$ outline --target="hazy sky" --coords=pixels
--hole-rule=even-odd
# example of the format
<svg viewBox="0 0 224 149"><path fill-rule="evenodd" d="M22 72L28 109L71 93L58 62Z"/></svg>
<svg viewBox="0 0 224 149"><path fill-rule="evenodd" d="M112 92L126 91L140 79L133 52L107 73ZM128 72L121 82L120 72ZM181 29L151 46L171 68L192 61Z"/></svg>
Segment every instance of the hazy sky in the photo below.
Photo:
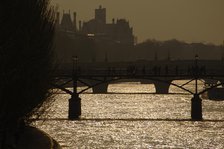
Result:
<svg viewBox="0 0 224 149"><path fill-rule="evenodd" d="M94 9L99 7L100 4L107 9L107 22L111 23L112 18L125 18L129 20L130 24L134 29L134 33L138 38L138 43L147 39L167 40L176 38L176 39L185 41L190 42L201 42L218 44L222 44L224 39L224 0L52 0L54 4L58 4L61 12L64 8L65 11L71 10L71 12L76 11L77 13L77 19L87 21L94 17Z"/></svg>

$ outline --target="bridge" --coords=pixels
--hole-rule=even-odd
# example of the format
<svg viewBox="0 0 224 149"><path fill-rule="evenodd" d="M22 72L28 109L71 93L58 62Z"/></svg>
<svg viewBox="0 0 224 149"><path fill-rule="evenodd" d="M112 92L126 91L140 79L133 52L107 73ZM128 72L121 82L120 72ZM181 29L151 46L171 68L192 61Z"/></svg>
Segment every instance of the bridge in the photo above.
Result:
<svg viewBox="0 0 224 149"><path fill-rule="evenodd" d="M92 87L93 93L107 93L107 89L109 84L113 82L132 80L138 81L142 83L147 83L154 84L155 88L157 94L169 94L169 88L171 85L181 89L187 92L192 95L191 104L191 116L192 120L203 120L202 111L202 100L199 96L211 89L224 85L224 62L220 61L199 61L196 56L196 59L189 61L152 61L148 62L116 63L88 63L78 64L75 58L72 64L68 64L62 69L58 70L55 76L56 83L52 85L56 88L60 89L66 93L71 95L71 98L69 100L69 111L68 116L70 120L80 119L79 118L81 115L81 98L78 96ZM205 88L204 90L200 91L198 89L198 81L202 81L207 84L209 84L209 88ZM186 85L194 81L195 87L194 91L187 89ZM184 83L180 85L173 83L174 80L189 80ZM80 86L85 86L85 88L79 91L76 89ZM73 87L73 92L67 89L68 86Z"/></svg>

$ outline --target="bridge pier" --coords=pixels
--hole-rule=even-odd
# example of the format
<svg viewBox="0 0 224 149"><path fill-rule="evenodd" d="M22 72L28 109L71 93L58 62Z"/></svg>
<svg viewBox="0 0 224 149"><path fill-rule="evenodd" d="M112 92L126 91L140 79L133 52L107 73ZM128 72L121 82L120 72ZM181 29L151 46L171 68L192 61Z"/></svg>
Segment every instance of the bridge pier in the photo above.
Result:
<svg viewBox="0 0 224 149"><path fill-rule="evenodd" d="M203 119L202 116L202 100L199 96L198 94L194 94L193 98L191 100L191 116L192 120L199 121Z"/></svg>
<svg viewBox="0 0 224 149"><path fill-rule="evenodd" d="M93 87L92 89L94 94L96 94L107 93L108 83L104 83Z"/></svg>
<svg viewBox="0 0 224 149"><path fill-rule="evenodd" d="M155 81L154 84L156 92L156 94L168 94L169 92L170 83L161 82Z"/></svg>
<svg viewBox="0 0 224 149"><path fill-rule="evenodd" d="M74 120L79 119L79 116L81 116L81 99L78 95L77 92L76 94L73 94L71 98L70 100L69 98L69 109L68 116L69 120Z"/></svg>
<svg viewBox="0 0 224 149"><path fill-rule="evenodd" d="M75 74L73 69L73 92L70 99L69 98L69 103L68 116L69 120L74 120L79 119L79 116L81 116L81 98L79 97L79 93L77 91L78 83L77 70Z"/></svg>
<svg viewBox="0 0 224 149"><path fill-rule="evenodd" d="M223 84L220 86L224 88L224 80L220 80L221 83Z"/></svg>

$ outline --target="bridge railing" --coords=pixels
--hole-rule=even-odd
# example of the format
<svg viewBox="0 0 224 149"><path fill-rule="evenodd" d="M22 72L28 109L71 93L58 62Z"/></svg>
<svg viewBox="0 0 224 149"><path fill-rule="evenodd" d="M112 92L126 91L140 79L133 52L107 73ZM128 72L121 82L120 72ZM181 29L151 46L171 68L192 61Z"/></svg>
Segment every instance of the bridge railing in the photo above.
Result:
<svg viewBox="0 0 224 149"><path fill-rule="evenodd" d="M79 67L76 69L72 71L73 70L59 70L56 75L73 76L71 75L86 76L101 76L99 77L106 76L112 76L110 77L117 76L165 76L169 77L170 76L196 76L194 75L203 76L224 76L224 68L216 67L215 66L210 68L209 69L203 66L197 66L199 67L191 66L180 67L175 65L173 66L142 66L134 67L136 66L120 67Z"/></svg>
<svg viewBox="0 0 224 149"><path fill-rule="evenodd" d="M174 69L168 68L164 68L154 67L152 68L105 68L95 68L85 69L81 69L76 72L77 75L82 76L86 75L91 76L89 75L95 76L99 75L100 76L105 75L105 76L126 75L150 75L157 76L155 75L161 76L159 75L168 76L192 75L195 75L195 69L173 68ZM204 70L201 70L197 71L198 76L199 75L213 74L216 72L213 70L207 72Z"/></svg>

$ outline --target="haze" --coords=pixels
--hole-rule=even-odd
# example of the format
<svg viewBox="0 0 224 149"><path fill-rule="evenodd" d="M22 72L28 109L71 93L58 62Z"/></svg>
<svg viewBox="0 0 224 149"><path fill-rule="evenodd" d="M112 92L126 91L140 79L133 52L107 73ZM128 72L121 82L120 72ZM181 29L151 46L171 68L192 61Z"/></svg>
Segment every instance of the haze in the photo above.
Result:
<svg viewBox="0 0 224 149"><path fill-rule="evenodd" d="M188 42L194 42L213 43L217 45L222 45L224 38L224 29L223 31L224 23L224 10L223 8L224 4L224 0L53 0L53 5L58 4L60 11L64 10L68 12L69 10L77 12L77 20L87 21L94 17L94 9L101 5L107 9L107 22L111 22L112 18L125 18L129 20L130 24L134 29L134 33L138 38L138 42L141 42L147 39L167 40L172 39L176 39Z"/></svg>

